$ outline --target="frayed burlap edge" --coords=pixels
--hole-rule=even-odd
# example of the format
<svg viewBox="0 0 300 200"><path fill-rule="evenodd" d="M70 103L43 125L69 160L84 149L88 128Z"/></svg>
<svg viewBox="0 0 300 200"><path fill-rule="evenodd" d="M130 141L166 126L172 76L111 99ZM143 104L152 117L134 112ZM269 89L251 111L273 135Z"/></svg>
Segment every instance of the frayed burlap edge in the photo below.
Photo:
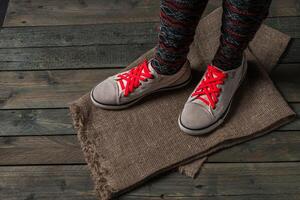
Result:
<svg viewBox="0 0 300 200"><path fill-rule="evenodd" d="M96 148L93 143L88 140L86 129L87 125L84 120L88 118L86 115L89 111L80 109L81 108L74 103L70 106L70 110L73 120L73 124L78 134L78 139L82 148L84 155L89 168L91 170L91 174L95 184L95 190L98 197L102 200L107 200L113 197L118 196L130 190L130 187L120 191L115 190L109 183L108 179L109 173L109 169L105 168L101 163L102 161L101 157L103 157L97 153ZM275 122L259 132L236 140L229 140L219 144L204 152L186 160L184 160L167 168L163 169L156 173L149 176L145 180L134 185L136 187L152 177L157 175L158 173L162 173L175 168L178 168L179 172L190 177L195 177L200 171L202 166L207 159L207 155L208 156L214 153L248 141L265 135L271 131L276 129L285 124L292 121L297 115L291 110L282 120Z"/></svg>
<svg viewBox="0 0 300 200"><path fill-rule="evenodd" d="M80 109L81 108L74 103L69 106L71 115L73 119L73 125L77 132L77 136L81 147L84 154L85 160L91 172L91 174L95 184L95 191L97 195L101 199L111 199L112 195L116 190L112 188L108 181L107 177L110 171L104 167L103 168L101 156L97 153L96 148L93 143L89 141L89 137L87 135L86 126L87 128L86 122L87 116L88 111Z"/></svg>

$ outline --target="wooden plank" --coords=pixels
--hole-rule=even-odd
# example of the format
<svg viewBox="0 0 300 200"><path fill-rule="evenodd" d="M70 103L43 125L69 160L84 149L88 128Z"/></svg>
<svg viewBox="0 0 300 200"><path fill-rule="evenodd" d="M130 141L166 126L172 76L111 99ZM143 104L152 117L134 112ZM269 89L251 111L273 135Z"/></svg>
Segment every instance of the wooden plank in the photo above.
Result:
<svg viewBox="0 0 300 200"><path fill-rule="evenodd" d="M47 200L45 199L52 200L54 199L59 200L96 200L94 192L92 188L92 181L86 166L37 166L15 167L0 167L0 184L1 186L0 199L11 200L18 200L22 199L27 200L36 200L40 199Z"/></svg>
<svg viewBox="0 0 300 200"><path fill-rule="evenodd" d="M75 132L72 125L71 118L69 113L69 109L35 109L33 110L27 109L23 110L0 110L0 136L36 136L41 135L45 136L50 135L71 135L75 134ZM300 119L298 118L290 123L280 128L279 130L290 131L300 130ZM300 116L300 104L298 103L289 104L295 112Z"/></svg>
<svg viewBox="0 0 300 200"><path fill-rule="evenodd" d="M64 108L68 106L68 103L73 101L91 90L92 87L107 77L116 73L120 70L117 69L91 69L87 70L63 70L41 71L18 71L0 72L0 109L12 109L35 108ZM287 66L283 65L276 70L273 74L273 79L287 100L291 102L300 102L300 87L299 89L300 81L298 75L300 72L299 64L296 64Z"/></svg>
<svg viewBox="0 0 300 200"><path fill-rule="evenodd" d="M119 2L104 0L83 0L79 1L59 0L43 1L45 0L35 0L31 1L23 0L11 0L8 10L8 14L4 24L4 26L33 26L56 25L83 24L108 23L119 22L131 22L154 21L158 21L159 11L159 0L154 0L148 1L144 0L140 1L128 0L117 1Z"/></svg>
<svg viewBox="0 0 300 200"><path fill-rule="evenodd" d="M265 24L284 33L289 35L292 38L300 38L300 17L277 17L273 18L268 18L264 21L264 25Z"/></svg>
<svg viewBox="0 0 300 200"><path fill-rule="evenodd" d="M295 65L290 65L287 67L277 67L271 74L271 78L274 80L275 84L281 92L286 99L290 102L299 102L300 92L300 81L299 76L300 72L300 68L299 64L293 64Z"/></svg>
<svg viewBox="0 0 300 200"><path fill-rule="evenodd" d="M297 169L300 163L273 163L249 164L251 163L244 164L238 163L234 164L230 163L226 164L212 164L208 163L203 166L199 177L193 180L188 177L176 174L167 175L164 179L158 179L147 185L130 193L133 195L140 195L157 196L163 194L163 196L198 196L202 197L211 196L215 196L254 195L252 194L263 195L270 194L268 195L282 194L299 195L299 169Z"/></svg>
<svg viewBox="0 0 300 200"><path fill-rule="evenodd" d="M65 135L63 136L46 136L0 137L0 165L13 165L52 164L84 164L85 162L79 145L77 140L76 135ZM209 157L209 162L223 162L221 163L235 162L239 163L244 162L263 162L300 161L300 131L274 131L273 133L228 149L228 150L217 153Z"/></svg>
<svg viewBox="0 0 300 200"><path fill-rule="evenodd" d="M4 21L6 14L8 6L8 4L9 0L1 0L0 3L0 28L1 28L4 22Z"/></svg>
<svg viewBox="0 0 300 200"><path fill-rule="evenodd" d="M85 163L83 157L82 152L79 146L76 136L72 135L73 136L38 136L34 137L30 136L22 137L0 137L0 159L2 160L0 165L19 165L46 164L62 164L60 163L68 164Z"/></svg>
<svg viewBox="0 0 300 200"><path fill-rule="evenodd" d="M70 47L29 48L0 49L0 70L24 70L29 69L33 70L38 69L55 69L90 68L101 68L110 67L123 66L131 62L150 49L155 46L153 44L133 44L129 45L98 45Z"/></svg>
<svg viewBox="0 0 300 200"><path fill-rule="evenodd" d="M291 39L291 40L287 48L279 61L279 63L299 63L300 61L299 53L298 53L300 50L299 51L300 45L300 39Z"/></svg>
<svg viewBox="0 0 300 200"><path fill-rule="evenodd" d="M57 0L46 1L40 0L29 1L25 0L11 0L8 11L8 14L4 24L6 26L34 26L57 25L91 24L118 23L159 21L159 0L154 0L150 1L146 0L139 1L125 0L118 2L103 0L89 0L79 1ZM299 16L300 10L297 0L287 0L283 1L279 0L273 0L270 10L270 17L283 16ZM221 5L221 0L210 0L203 16L207 15L210 12Z"/></svg>
<svg viewBox="0 0 300 200"><path fill-rule="evenodd" d="M32 48L20 48L0 49L0 70L4 71L9 70L34 70L57 69L93 68L103 68L121 66L125 66L156 45L153 43L151 44L135 44L113 45L99 45L81 46L59 47L50 47L42 48L44 47ZM280 63L300 63L300 58L297 53L300 51L300 39L295 39L290 44L285 54L280 61Z"/></svg>
<svg viewBox="0 0 300 200"><path fill-rule="evenodd" d="M34 47L74 46L81 45L101 45L124 44L134 44L155 43L157 38L157 29L159 25L157 22L144 22L146 23L108 24L81 25L63 26L53 26L31 27L23 27L3 28L0 34L0 48ZM279 18L267 18L264 23L287 34L294 38L300 38L300 17L281 17Z"/></svg>
<svg viewBox="0 0 300 200"><path fill-rule="evenodd" d="M104 70L63 70L41 71L13 72L0 72L0 107L5 109L10 108L54 108L67 107L69 102L71 102L77 99L84 94L88 92L95 84L109 76L117 73L118 69L108 69Z"/></svg>
<svg viewBox="0 0 300 200"><path fill-rule="evenodd" d="M0 70L33 70L56 69L93 68L124 66L139 56L147 50L155 46L156 36L155 23L137 23L133 24L116 26L115 24L99 25L76 26L66 27L67 26L43 27L5 28L0 33L0 38L4 38L0 42ZM300 31L300 20L296 17L289 17L287 18L273 18L268 20L269 25L298 38ZM296 39L291 42L285 56L281 59L280 63L293 63L300 62L298 54L300 47L300 39ZM18 47L27 47L25 48L16 48ZM136 31L129 31L132 29ZM132 28L136 26L136 29Z"/></svg>
<svg viewBox="0 0 300 200"><path fill-rule="evenodd" d="M275 132L251 141L227 149L214 154L208 158L208 162L261 162L281 162L288 161L291 159L295 161L300 161L300 154L296 153L299 149L300 138L299 134L300 132L296 131L287 132L275 131ZM290 139L288 138L291 133L292 137Z"/></svg>
<svg viewBox="0 0 300 200"><path fill-rule="evenodd" d="M205 164L199 177L194 179L175 173L167 174L158 178L156 178L122 197L123 199L150 199L153 197L164 199L200 199L218 200L220 199L225 200L232 199L237 200L262 199L280 199L277 197L285 197L290 200L296 199L300 197L299 187L300 187L299 163L267 163L245 164L237 163L235 164ZM1 189L6 192L0 192L0 198L5 200L36 199L50 200L54 199L61 200L88 200L95 199L92 183L89 173L86 166L20 166L18 167L0 167L0 177ZM190 197L188 198L178 198L180 197Z"/></svg>
<svg viewBox="0 0 300 200"><path fill-rule="evenodd" d="M37 135L58 135L75 134L72 124L70 114L68 109L41 109L29 110L0 110L0 136L14 136Z"/></svg>
<svg viewBox="0 0 300 200"><path fill-rule="evenodd" d="M291 131L300 130L300 105L298 103L296 104L291 103L289 104L296 114L297 114L297 118L292 122L279 128L279 130Z"/></svg>
<svg viewBox="0 0 300 200"><path fill-rule="evenodd" d="M132 44L155 43L157 36L157 29L159 24L155 22L147 22L143 23L129 23L105 24L83 25L57 26L27 27L4 27L0 33L0 48L34 47L74 46L87 45L101 45L124 44ZM275 25L280 23L274 20L273 19ZM291 31L291 28L286 29Z"/></svg>
<svg viewBox="0 0 300 200"><path fill-rule="evenodd" d="M285 199L292 200L299 200L300 196L298 194L294 194L288 195L290 194L266 195L257 195L253 194L255 195L238 195L218 196L209 196L201 197L200 199L207 200L281 200ZM191 197L187 196L183 197L171 197L163 195L163 194L159 197L139 196L140 195L135 196L131 196L129 193L129 195L120 197L119 200L199 200L199 198L200 197Z"/></svg>

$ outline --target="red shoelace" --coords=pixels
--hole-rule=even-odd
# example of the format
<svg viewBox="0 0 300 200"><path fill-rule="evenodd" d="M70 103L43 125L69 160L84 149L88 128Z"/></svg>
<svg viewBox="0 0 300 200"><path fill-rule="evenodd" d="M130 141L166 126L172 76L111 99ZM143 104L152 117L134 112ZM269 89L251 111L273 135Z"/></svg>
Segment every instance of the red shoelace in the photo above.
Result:
<svg viewBox="0 0 300 200"><path fill-rule="evenodd" d="M123 92L124 92L124 96L127 96L137 88L141 85L141 81L146 81L153 78L153 76L151 73L151 72L148 67L148 62L149 61L145 60L137 66L129 70L129 71L118 75L118 81L120 85Z"/></svg>
<svg viewBox="0 0 300 200"><path fill-rule="evenodd" d="M197 98L213 109L215 109L221 90L221 88L218 88L218 85L222 85L227 77L226 73L218 69L214 66L209 65L205 74L204 77L199 85L196 89L194 93L192 93L192 97L197 96Z"/></svg>

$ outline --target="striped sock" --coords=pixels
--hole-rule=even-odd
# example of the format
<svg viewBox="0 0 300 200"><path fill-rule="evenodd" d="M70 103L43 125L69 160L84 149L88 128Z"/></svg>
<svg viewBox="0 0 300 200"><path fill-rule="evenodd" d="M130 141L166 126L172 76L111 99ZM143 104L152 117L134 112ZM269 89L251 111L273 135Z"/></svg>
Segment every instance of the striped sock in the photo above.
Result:
<svg viewBox="0 0 300 200"><path fill-rule="evenodd" d="M252 40L263 21L267 16L271 0L223 0L223 7L222 26L221 31L220 44L212 62L214 65L223 70L229 70L234 69L240 66L242 59L243 52L246 48L251 40Z"/></svg>
<svg viewBox="0 0 300 200"><path fill-rule="evenodd" d="M189 50L189 47L193 40L195 32L195 30L201 15L206 5L208 0L161 0L160 10L161 8L160 17L160 30L158 38L158 45L157 45L154 58L151 63L153 67L157 72L161 74L170 75L176 73L186 61L187 54Z"/></svg>

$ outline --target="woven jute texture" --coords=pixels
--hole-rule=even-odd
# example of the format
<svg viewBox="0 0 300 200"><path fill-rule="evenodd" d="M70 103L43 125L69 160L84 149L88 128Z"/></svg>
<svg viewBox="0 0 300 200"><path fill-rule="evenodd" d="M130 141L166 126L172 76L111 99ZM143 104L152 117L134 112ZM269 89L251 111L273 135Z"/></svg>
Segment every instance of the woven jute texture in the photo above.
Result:
<svg viewBox="0 0 300 200"><path fill-rule="evenodd" d="M178 167L180 171L190 176L194 176L208 156L217 151L262 135L290 121L295 115L275 87L267 74L277 62L287 45L289 37L277 31L266 26L262 26L247 50L249 69L246 79L235 97L231 111L224 124L214 132L200 137L188 136L180 131L177 124L177 120L185 102L201 76L200 72L212 58L216 50L220 33L221 10L219 8L207 17L201 20L197 29L195 40L191 47L190 53L188 57L193 67L198 70L193 71L193 83L187 87L176 91L153 95L131 108L119 111L111 111L99 109L92 105L88 93L73 103L70 108L75 127L87 162L94 180L96 192L101 200L109 199L133 188L152 177L162 172ZM151 57L153 53L153 48L128 67L133 66L142 59Z"/></svg>

